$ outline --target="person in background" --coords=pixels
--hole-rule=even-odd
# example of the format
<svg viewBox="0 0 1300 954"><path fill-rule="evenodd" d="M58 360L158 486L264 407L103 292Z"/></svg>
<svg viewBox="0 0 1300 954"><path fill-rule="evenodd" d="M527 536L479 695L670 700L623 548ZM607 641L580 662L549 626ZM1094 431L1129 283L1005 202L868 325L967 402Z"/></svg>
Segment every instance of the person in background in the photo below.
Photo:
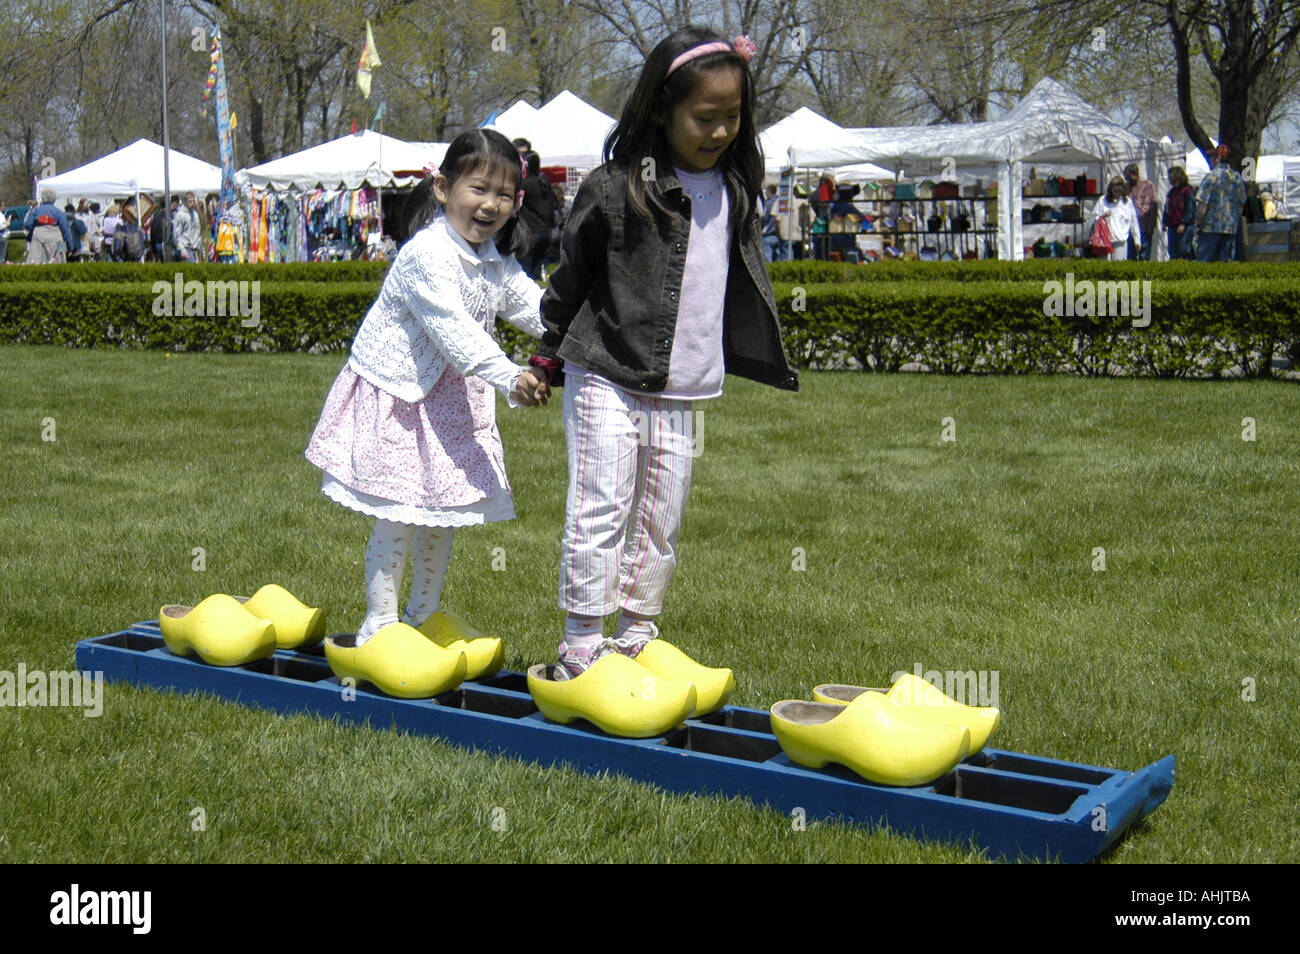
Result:
<svg viewBox="0 0 1300 954"><path fill-rule="evenodd" d="M1252 181L1246 184L1246 199L1243 208L1243 216L1246 222L1253 223L1260 223L1265 221L1264 209L1260 196L1261 191L1258 182Z"/></svg>
<svg viewBox="0 0 1300 954"><path fill-rule="evenodd" d="M68 250L73 246L73 239L65 213L54 205L55 193L52 189L44 189L41 194L41 203L31 205L23 223L28 235L27 264L63 263L67 261Z"/></svg>
<svg viewBox="0 0 1300 954"><path fill-rule="evenodd" d="M70 202L65 204L64 210L72 240L68 247L68 258L81 257L87 250L86 239L88 231L86 224L79 216Z"/></svg>
<svg viewBox="0 0 1300 954"><path fill-rule="evenodd" d="M772 262L776 260L776 252L780 242L779 232L775 212L778 202L776 185L768 185L766 189L767 194L762 206L762 219L761 217L764 256L765 262Z"/></svg>
<svg viewBox="0 0 1300 954"><path fill-rule="evenodd" d="M544 264L551 264L558 265L560 258L560 242L564 227L568 216L570 201L566 196L563 186L557 183L551 185L555 200L555 212L548 245L548 251Z"/></svg>
<svg viewBox="0 0 1300 954"><path fill-rule="evenodd" d="M524 180L522 204L517 214L529 237L530 248L522 263L525 273L539 283L542 279L542 267L550 242L555 216L555 197L549 181L540 174L540 159L537 153L531 150L521 155L527 167L527 176Z"/></svg>
<svg viewBox="0 0 1300 954"><path fill-rule="evenodd" d="M0 200L0 265L7 264L8 246L9 234L11 226L11 219L4 210L5 206L2 200Z"/></svg>
<svg viewBox="0 0 1300 954"><path fill-rule="evenodd" d="M1130 237L1140 241L1138 219L1135 207L1125 191L1125 181L1122 177L1116 176L1110 181L1105 194L1096 206L1094 223L1098 220L1104 220L1108 228L1113 249L1108 258L1112 261L1127 261L1129 247L1128 242Z"/></svg>
<svg viewBox="0 0 1300 954"><path fill-rule="evenodd" d="M1136 211L1140 238L1136 236L1128 248L1129 259L1150 260L1151 252L1152 238L1159 216L1159 203L1155 184L1149 180L1141 178L1137 163L1130 163L1124 170L1126 192Z"/></svg>
<svg viewBox="0 0 1300 954"><path fill-rule="evenodd" d="M1232 261L1242 211L1246 197L1245 185L1241 177L1227 162L1229 147L1220 144L1211 154L1213 168L1202 180L1196 193L1197 253L1197 262Z"/></svg>
<svg viewBox="0 0 1300 954"><path fill-rule="evenodd" d="M115 203L108 206L103 219L102 230L102 246L105 259L112 261L119 260L115 257L113 246L116 230L123 220L119 217L119 206Z"/></svg>
<svg viewBox="0 0 1300 954"><path fill-rule="evenodd" d="M203 246L196 198L193 192L186 192L184 205L175 212L173 219L177 249L181 260L187 262L197 262L201 260Z"/></svg>
<svg viewBox="0 0 1300 954"><path fill-rule="evenodd" d="M175 239L174 232L172 228L168 211L160 203L151 216L149 226L149 237L156 261L174 261L173 251ZM172 206L176 205L175 199Z"/></svg>
<svg viewBox="0 0 1300 954"><path fill-rule="evenodd" d="M1194 258L1194 239L1195 209L1194 194L1183 167L1175 166L1170 168L1168 175L1171 186L1166 199L1163 215L1170 260L1184 259L1189 260Z"/></svg>

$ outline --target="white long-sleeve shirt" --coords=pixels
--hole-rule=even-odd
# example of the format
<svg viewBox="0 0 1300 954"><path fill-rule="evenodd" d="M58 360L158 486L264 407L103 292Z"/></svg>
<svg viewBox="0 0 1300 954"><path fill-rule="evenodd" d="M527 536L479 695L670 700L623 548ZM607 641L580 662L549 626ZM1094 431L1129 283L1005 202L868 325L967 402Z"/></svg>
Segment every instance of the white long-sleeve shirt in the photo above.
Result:
<svg viewBox="0 0 1300 954"><path fill-rule="evenodd" d="M1141 244L1140 227L1136 210L1131 200L1126 195L1114 204L1110 202L1108 196L1103 196L1097 203L1093 220L1093 224L1106 213L1111 213L1106 220L1112 243L1117 247L1125 244L1130 235L1140 248Z"/></svg>
<svg viewBox="0 0 1300 954"><path fill-rule="evenodd" d="M449 364L464 376L478 376L509 398L514 382L526 368L513 364L492 336L493 319L498 316L528 334L539 338L543 330L539 313L542 290L522 269L513 256L502 257L491 238L475 248L456 232L441 213L404 245L391 265L380 292L353 341L349 364L358 375L406 402L418 402L432 389Z"/></svg>

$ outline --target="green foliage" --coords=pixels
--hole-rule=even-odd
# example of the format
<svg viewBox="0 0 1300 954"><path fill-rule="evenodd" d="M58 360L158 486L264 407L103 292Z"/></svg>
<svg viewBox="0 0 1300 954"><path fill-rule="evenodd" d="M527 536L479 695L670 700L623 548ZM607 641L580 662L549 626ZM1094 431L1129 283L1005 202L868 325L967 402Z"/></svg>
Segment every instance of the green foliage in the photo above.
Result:
<svg viewBox="0 0 1300 954"><path fill-rule="evenodd" d="M942 373L1072 373L1093 376L1218 377L1235 368L1250 376L1269 376L1274 353L1300 358L1300 265L1221 265L1035 261L1031 262L895 263L865 267L818 262L779 263L771 268L788 350L797 366L895 371L915 362ZM377 293L387 263L350 262L317 264L201 265L92 264L0 269L0 341L91 347L140 347L182 351L345 351ZM1134 329L1135 310L1104 316L1054 317L1044 312L1051 281L1061 281L1068 272L1078 282L1150 279L1150 326ZM246 328L239 315L156 314L160 297L173 293L177 274L185 281L259 281L259 323ZM520 362L537 349L534 339L498 321L498 337L507 353Z"/></svg>

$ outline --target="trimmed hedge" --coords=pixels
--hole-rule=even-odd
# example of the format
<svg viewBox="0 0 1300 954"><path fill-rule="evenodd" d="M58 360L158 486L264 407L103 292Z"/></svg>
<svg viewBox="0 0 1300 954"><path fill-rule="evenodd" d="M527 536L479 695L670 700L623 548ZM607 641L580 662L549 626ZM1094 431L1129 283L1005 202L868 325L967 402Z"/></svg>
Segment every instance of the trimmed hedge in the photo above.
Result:
<svg viewBox="0 0 1300 954"><path fill-rule="evenodd" d="M240 315L213 316L155 315L154 310L156 295L150 283L60 282L0 282L0 341L66 345L80 347L141 347L173 350L224 350L322 351L347 349L379 286L373 282L274 281L260 285L258 299L258 325L246 328Z"/></svg>
<svg viewBox="0 0 1300 954"><path fill-rule="evenodd" d="M1019 262L989 260L942 262L888 260L866 266L819 261L772 262L768 267L772 281L808 285L812 284L899 281L1017 282L1059 279L1071 271L1076 277L1098 280L1128 280L1142 278L1172 281L1218 279L1261 278L1300 281L1300 262L1292 263L1202 263L1183 261L1150 262L1079 259L1031 259Z"/></svg>
<svg viewBox="0 0 1300 954"><path fill-rule="evenodd" d="M1074 373L1092 375L1219 376L1236 367L1247 375L1269 376L1274 353L1300 360L1300 265L1163 263L1037 260L1029 262L892 263L863 266L816 262L776 263L770 269L791 359L802 367L895 371L913 362L946 373ZM0 341L91 347L144 347L174 350L345 351L376 295L386 262L310 264L200 265L99 263L0 269ZM1150 279L1150 327L1133 328L1130 316L1073 317L1045 315L1046 281L1060 281L1069 272L1077 282ZM154 281L173 283L178 272L185 281L259 281L260 324L244 328L240 316L155 315ZM498 338L517 361L534 351L535 341L498 321Z"/></svg>
<svg viewBox="0 0 1300 954"><path fill-rule="evenodd" d="M202 281L257 280L264 282L381 282L390 263L383 261L343 261L343 262L227 264L206 262L138 263L93 262L50 265L25 265L20 268L0 268L0 282L10 281L23 283L44 282L151 284L159 280L172 281L179 272L185 281L196 280Z"/></svg>
<svg viewBox="0 0 1300 954"><path fill-rule="evenodd" d="M1149 327L1133 328L1133 316L1048 316L1045 312L1046 291L1042 279L1013 282L910 281L801 285L774 283L791 360L804 367L859 367L866 370L897 371L905 364L918 363L940 372L1130 374L1165 377L1218 376L1235 366L1248 375L1269 376L1275 352L1300 357L1300 280L1243 279L1151 282Z"/></svg>

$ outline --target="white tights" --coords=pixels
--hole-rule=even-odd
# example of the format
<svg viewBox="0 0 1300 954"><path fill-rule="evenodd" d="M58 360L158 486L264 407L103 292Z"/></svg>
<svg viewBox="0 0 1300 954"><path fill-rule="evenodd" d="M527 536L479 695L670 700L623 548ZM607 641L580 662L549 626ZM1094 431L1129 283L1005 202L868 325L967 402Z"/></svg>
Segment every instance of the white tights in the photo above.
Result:
<svg viewBox="0 0 1300 954"><path fill-rule="evenodd" d="M410 597L400 621L416 627L439 609L440 597L452 549L453 528L416 526L378 519L366 548L366 573L367 615L357 633L357 644L361 644L385 625L398 621L398 598L408 553L412 556L413 573Z"/></svg>

